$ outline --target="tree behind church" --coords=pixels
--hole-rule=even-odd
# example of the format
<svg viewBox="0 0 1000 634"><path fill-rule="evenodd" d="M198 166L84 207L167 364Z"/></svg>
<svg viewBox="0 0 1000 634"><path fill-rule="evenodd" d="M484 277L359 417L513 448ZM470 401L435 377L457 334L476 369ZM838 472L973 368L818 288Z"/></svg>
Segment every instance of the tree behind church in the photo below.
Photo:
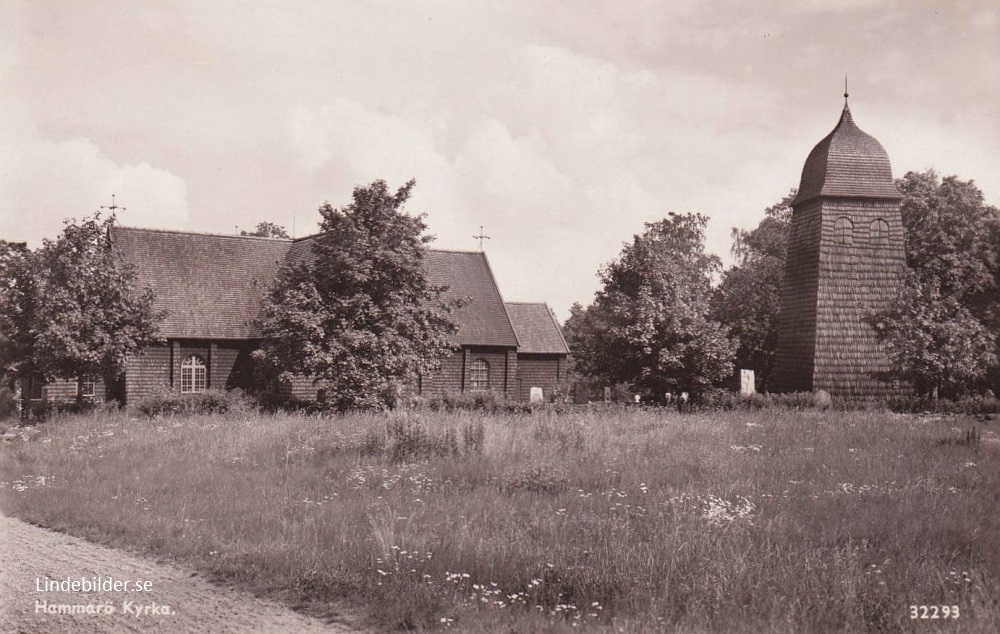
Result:
<svg viewBox="0 0 1000 634"><path fill-rule="evenodd" d="M42 246L34 251L5 244L0 258L0 329L4 334L2 366L15 378L48 381L86 377L103 377L106 386L111 386L123 375L127 357L156 341L156 329L163 315L154 311L152 290L138 287L134 270L122 260L109 243L109 232L115 221L114 214L105 218L97 213L80 221L69 219L57 240L44 240Z"/></svg>
<svg viewBox="0 0 1000 634"><path fill-rule="evenodd" d="M610 385L627 383L654 400L661 400L666 392L686 391L696 395L732 377L735 345L726 335L723 327L710 317L711 278L722 267L718 257L704 252L704 229L708 218L691 214L669 214L668 218L656 223L647 223L645 232L626 244L619 258L604 267L600 274L603 284L592 305L585 310L576 309L568 323L570 347L581 373Z"/></svg>
<svg viewBox="0 0 1000 634"><path fill-rule="evenodd" d="M870 321L888 353L893 366L891 375L911 382L919 393L940 393L947 396L956 396L985 387L984 379L991 373L997 382L997 333L1000 328L1000 211L985 203L983 194L972 181L963 181L954 176L941 179L932 169L922 173L910 172L895 182L904 196L901 209L906 238L906 255L909 271L899 295L888 309L871 317Z"/></svg>
<svg viewBox="0 0 1000 634"><path fill-rule="evenodd" d="M321 233L315 240L311 256L283 268L264 305L261 329L265 340L254 356L283 380L298 375L308 377L326 389L328 402L339 409L384 407L392 404L399 387L433 370L449 348L449 336L456 329L449 315L452 306L440 300L444 288L429 283L423 264L425 245L431 240L422 217L404 214L403 207L416 183L412 180L392 194L382 180L354 188L352 203L338 210L326 203L320 209Z"/></svg>
<svg viewBox="0 0 1000 634"><path fill-rule="evenodd" d="M287 231L283 226L267 221L259 222L253 231L240 230L240 236L274 238L289 239L290 237Z"/></svg>
<svg viewBox="0 0 1000 634"><path fill-rule="evenodd" d="M793 189L784 199L765 210L765 218L753 230L732 229L734 242L731 251L736 261L736 265L723 272L720 283L714 292L712 304L714 318L726 326L729 336L738 342L736 357L736 367L755 370L757 389L764 391L768 389L770 376L774 363L778 332L778 319L792 209L789 205L796 193Z"/></svg>

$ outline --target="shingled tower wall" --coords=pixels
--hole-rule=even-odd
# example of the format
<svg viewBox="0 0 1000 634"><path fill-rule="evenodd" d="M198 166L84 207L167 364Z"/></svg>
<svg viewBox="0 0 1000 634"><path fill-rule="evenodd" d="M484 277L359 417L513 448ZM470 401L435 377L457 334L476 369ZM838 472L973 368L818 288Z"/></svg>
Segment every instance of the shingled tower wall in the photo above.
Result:
<svg viewBox="0 0 1000 634"><path fill-rule="evenodd" d="M781 304L774 387L776 391L807 391L823 389L834 395L856 397L882 396L900 391L900 387L875 378L890 367L887 359L865 317L883 308L897 293L905 265L904 238L899 208L901 196L894 186L888 156L879 142L856 127L847 104L835 129L812 150L804 166L798 194L792 203L793 213Z"/></svg>

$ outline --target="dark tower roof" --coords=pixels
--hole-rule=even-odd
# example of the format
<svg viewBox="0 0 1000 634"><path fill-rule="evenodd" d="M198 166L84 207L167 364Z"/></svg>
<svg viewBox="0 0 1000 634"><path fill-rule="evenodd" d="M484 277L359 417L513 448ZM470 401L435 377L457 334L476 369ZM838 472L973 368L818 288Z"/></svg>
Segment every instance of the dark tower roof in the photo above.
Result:
<svg viewBox="0 0 1000 634"><path fill-rule="evenodd" d="M819 196L854 197L900 199L901 195L894 186L889 158L883 146L873 137L865 133L855 125L846 102L840 120L832 132L816 145L805 162L797 195L791 205L798 204Z"/></svg>

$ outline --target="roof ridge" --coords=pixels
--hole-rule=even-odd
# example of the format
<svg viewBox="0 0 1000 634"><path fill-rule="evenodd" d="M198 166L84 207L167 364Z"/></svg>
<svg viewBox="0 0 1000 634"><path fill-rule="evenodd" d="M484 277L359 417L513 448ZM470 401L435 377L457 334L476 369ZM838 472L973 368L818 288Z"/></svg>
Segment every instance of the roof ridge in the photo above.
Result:
<svg viewBox="0 0 1000 634"><path fill-rule="evenodd" d="M111 229L116 230L138 231L176 234L227 238L255 240L262 240L274 242L290 243L294 240L278 237L248 236L198 231L140 227L118 225Z"/></svg>
<svg viewBox="0 0 1000 634"><path fill-rule="evenodd" d="M481 251L450 249L444 249L431 247L427 246L424 250L442 253L455 253L483 255L485 258L485 253ZM296 243L306 240L313 239L326 235L331 232L321 232L298 238L291 239L291 242Z"/></svg>
<svg viewBox="0 0 1000 634"><path fill-rule="evenodd" d="M261 240L286 243L296 243L326 235L330 232L322 232L298 238L289 238L254 236L247 236L201 231L170 229L117 225L112 229L121 230L166 233L185 235L205 236L240 239ZM427 251L443 253L456 253L485 256L485 252L472 250L448 249L443 249L431 247L425 247Z"/></svg>
<svg viewBox="0 0 1000 634"><path fill-rule="evenodd" d="M472 250L448 249L442 249L427 247L427 251L431 251L445 253L460 253L465 254L482 255L485 259L486 255L485 252Z"/></svg>

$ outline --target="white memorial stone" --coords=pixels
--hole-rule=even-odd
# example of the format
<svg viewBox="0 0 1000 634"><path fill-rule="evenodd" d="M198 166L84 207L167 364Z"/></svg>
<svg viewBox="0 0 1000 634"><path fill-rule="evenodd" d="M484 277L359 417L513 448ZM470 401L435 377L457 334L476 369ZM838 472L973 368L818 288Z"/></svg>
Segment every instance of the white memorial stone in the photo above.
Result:
<svg viewBox="0 0 1000 634"><path fill-rule="evenodd" d="M740 372L740 393L745 396L754 394L756 393L755 386L755 374L753 370L741 369Z"/></svg>
<svg viewBox="0 0 1000 634"><path fill-rule="evenodd" d="M543 403L544 401L543 389L540 387L530 387L530 404Z"/></svg>

